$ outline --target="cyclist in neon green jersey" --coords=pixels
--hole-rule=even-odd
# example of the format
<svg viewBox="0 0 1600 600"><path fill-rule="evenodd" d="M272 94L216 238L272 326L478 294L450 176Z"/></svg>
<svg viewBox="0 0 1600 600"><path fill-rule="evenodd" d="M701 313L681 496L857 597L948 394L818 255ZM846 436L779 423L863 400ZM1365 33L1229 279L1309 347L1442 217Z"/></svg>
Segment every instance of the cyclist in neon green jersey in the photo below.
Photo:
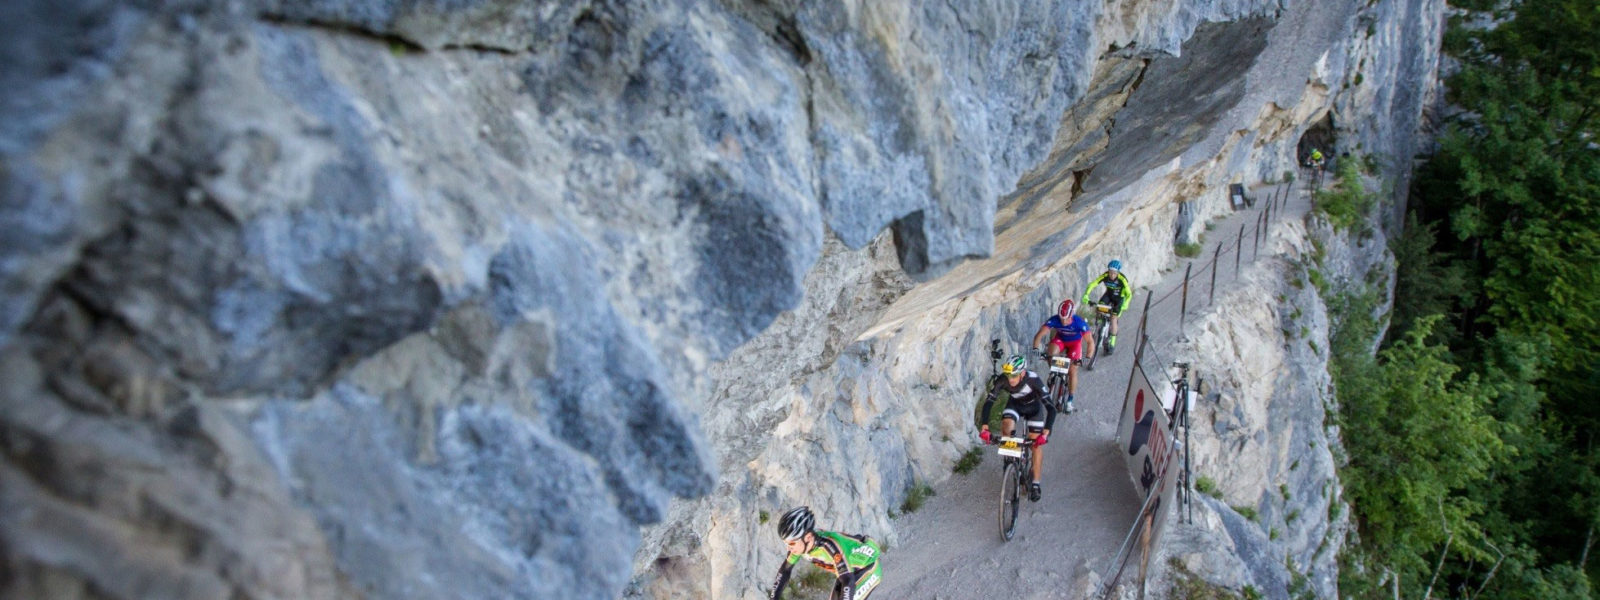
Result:
<svg viewBox="0 0 1600 600"><path fill-rule="evenodd" d="M1088 284L1081 302L1087 305L1094 289L1102 283L1106 289L1099 302L1111 306L1110 331L1105 350L1107 355L1114 354L1118 329L1118 318L1122 312L1126 310L1132 299L1133 292L1131 284L1125 275L1121 273L1122 263L1118 260L1111 260L1107 270Z"/></svg>
<svg viewBox="0 0 1600 600"><path fill-rule="evenodd" d="M783 589L789 579L794 565L803 559L809 559L813 564L837 577L831 598L835 600L864 600L881 581L881 567L877 564L881 548L869 537L813 529L815 518L809 507L802 506L789 511L778 523L778 532L784 539L789 552L770 594L771 600L781 600Z"/></svg>

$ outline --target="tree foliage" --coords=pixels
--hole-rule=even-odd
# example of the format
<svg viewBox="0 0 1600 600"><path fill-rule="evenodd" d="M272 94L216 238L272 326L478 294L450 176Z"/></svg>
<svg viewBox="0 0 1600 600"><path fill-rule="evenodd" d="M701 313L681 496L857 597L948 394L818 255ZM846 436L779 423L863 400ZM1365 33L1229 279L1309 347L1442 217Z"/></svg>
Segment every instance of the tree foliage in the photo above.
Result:
<svg viewBox="0 0 1600 600"><path fill-rule="evenodd" d="M1461 69L1448 81L1449 101L1463 111L1447 125L1434 156L1417 172L1407 230L1392 246L1399 262L1394 319L1386 349L1375 358L1339 358L1354 350L1350 343L1335 353L1345 439L1351 454L1350 478L1368 574L1386 568L1398 573L1407 597L1419 596L1443 550L1446 529L1454 535L1433 595L1465 598L1483 586L1482 598L1591 598L1600 560L1588 560L1600 515L1600 374L1600 142L1594 135L1600 112L1600 3L1593 0L1462 0L1454 3L1465 10L1445 38ZM1354 595L1383 595L1375 589L1352 586Z"/></svg>

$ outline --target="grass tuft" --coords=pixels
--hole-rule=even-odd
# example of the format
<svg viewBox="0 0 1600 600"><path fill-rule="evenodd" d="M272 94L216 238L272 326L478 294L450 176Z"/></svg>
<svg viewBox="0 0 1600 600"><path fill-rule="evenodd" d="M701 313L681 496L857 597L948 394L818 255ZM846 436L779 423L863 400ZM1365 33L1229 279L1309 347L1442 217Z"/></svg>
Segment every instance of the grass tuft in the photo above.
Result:
<svg viewBox="0 0 1600 600"><path fill-rule="evenodd" d="M907 495L900 508L900 513L905 514L913 512L921 508L927 499L935 495L933 488L925 483L917 483L908 491Z"/></svg>
<svg viewBox="0 0 1600 600"><path fill-rule="evenodd" d="M1249 520L1254 521L1257 519L1258 513L1254 507L1246 506L1232 506L1231 508L1237 513Z"/></svg>
<svg viewBox="0 0 1600 600"><path fill-rule="evenodd" d="M953 469L954 473L963 475L969 473L975 469L981 462L983 454L983 448L975 446L964 453L955 463Z"/></svg>

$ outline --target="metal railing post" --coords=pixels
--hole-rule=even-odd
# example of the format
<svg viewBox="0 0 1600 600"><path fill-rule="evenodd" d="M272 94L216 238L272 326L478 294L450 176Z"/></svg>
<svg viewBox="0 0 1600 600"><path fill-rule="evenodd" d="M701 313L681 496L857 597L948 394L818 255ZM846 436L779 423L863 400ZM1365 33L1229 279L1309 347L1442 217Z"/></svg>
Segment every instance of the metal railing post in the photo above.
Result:
<svg viewBox="0 0 1600 600"><path fill-rule="evenodd" d="M1180 328L1179 333L1182 337L1186 316L1187 300L1189 285L1190 275L1192 271L1192 261L1186 267L1182 290L1180 309Z"/></svg>
<svg viewBox="0 0 1600 600"><path fill-rule="evenodd" d="M1246 227L1245 223L1241 225L1237 236L1236 245L1237 252L1236 257L1236 278L1239 274L1242 257L1242 237Z"/></svg>
<svg viewBox="0 0 1600 600"><path fill-rule="evenodd" d="M1261 234L1261 226L1264 214L1264 212L1258 214L1253 233L1253 244L1252 261L1258 260L1259 255L1259 250Z"/></svg>
<svg viewBox="0 0 1600 600"><path fill-rule="evenodd" d="M1220 257L1220 252L1223 247L1219 244L1216 249L1211 267L1210 294L1208 305L1214 305L1215 287L1218 268L1217 264Z"/></svg>
<svg viewBox="0 0 1600 600"><path fill-rule="evenodd" d="M1147 298L1142 311L1138 332L1136 339L1142 339L1145 334L1149 313L1154 292L1150 291L1146 293Z"/></svg>
<svg viewBox="0 0 1600 600"><path fill-rule="evenodd" d="M1273 210L1273 205L1270 201L1265 208L1266 217L1264 217L1266 221L1266 235L1270 238L1271 215Z"/></svg>

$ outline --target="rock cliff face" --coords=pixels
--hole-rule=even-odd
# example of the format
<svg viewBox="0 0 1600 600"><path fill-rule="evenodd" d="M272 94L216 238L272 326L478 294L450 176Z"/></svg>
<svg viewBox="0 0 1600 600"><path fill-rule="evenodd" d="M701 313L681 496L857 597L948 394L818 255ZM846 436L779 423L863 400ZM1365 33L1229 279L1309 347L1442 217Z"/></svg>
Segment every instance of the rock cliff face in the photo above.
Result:
<svg viewBox="0 0 1600 600"><path fill-rule="evenodd" d="M1436 0L1387 0L1372 6L1260 0L970 3L733 1L582 2L23 0L0 28L0 157L0 449L0 586L13 597L740 597L758 581L756 554L770 535L756 514L805 498L839 525L893 533L885 515L914 481L940 476L965 443L966 412L991 334L1020 339L1038 305L1081 285L1087 265L1118 254L1143 278L1167 265L1177 202L1190 202L1200 219L1224 210L1220 187L1287 170L1299 133L1336 106L1341 134L1404 162L1428 82L1437 34L1410 30L1438 15ZM1367 80L1342 93L1353 59Z"/></svg>

